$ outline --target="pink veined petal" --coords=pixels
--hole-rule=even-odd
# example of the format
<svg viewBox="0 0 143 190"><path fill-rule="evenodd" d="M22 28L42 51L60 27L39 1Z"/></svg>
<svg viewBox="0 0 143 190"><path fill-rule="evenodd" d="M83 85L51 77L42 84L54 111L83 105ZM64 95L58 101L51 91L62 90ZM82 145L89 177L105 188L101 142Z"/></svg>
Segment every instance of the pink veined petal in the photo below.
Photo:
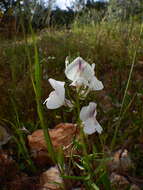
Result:
<svg viewBox="0 0 143 190"><path fill-rule="evenodd" d="M79 67L79 62L83 68L84 66L85 63L84 63L82 58L81 57L77 57L73 62L68 65L67 66L65 70L65 74L69 80L70 79L72 81L73 81L80 76Z"/></svg>
<svg viewBox="0 0 143 190"><path fill-rule="evenodd" d="M82 121L86 121L89 117L89 113L88 106L84 106L84 108L83 106L80 112L80 118Z"/></svg>
<svg viewBox="0 0 143 190"><path fill-rule="evenodd" d="M93 74L94 76L94 72L90 64L89 64L84 60L80 57L77 57L73 62L66 67L65 73L68 79L72 80L73 81L77 80L80 77L85 79L83 80L88 80L90 79Z"/></svg>
<svg viewBox="0 0 143 190"><path fill-rule="evenodd" d="M87 86L88 85L88 81L81 77L79 77L73 81L70 85L70 86L74 86L78 87L79 85L79 87L83 85L83 86Z"/></svg>
<svg viewBox="0 0 143 190"><path fill-rule="evenodd" d="M94 75L94 71L91 65L87 63L85 66L85 68L83 72L82 71L81 75L86 81L90 81L91 79Z"/></svg>
<svg viewBox="0 0 143 190"><path fill-rule="evenodd" d="M104 87L102 82L98 80L95 76L93 76L90 81L89 85L89 89L92 90L102 90Z"/></svg>
<svg viewBox="0 0 143 190"><path fill-rule="evenodd" d="M52 87L54 88L57 95L58 96L60 97L58 98L62 100L60 101L64 101L65 97L65 87L64 89L65 82L58 81L51 78L48 80Z"/></svg>
<svg viewBox="0 0 143 190"><path fill-rule="evenodd" d="M83 121L87 120L89 118L96 117L97 111L96 113L96 108L97 104L93 102L90 102L88 106L86 106L82 107L81 111L80 112L80 119Z"/></svg>
<svg viewBox="0 0 143 190"><path fill-rule="evenodd" d="M45 100L44 104L46 104L47 108L50 109L55 109L61 107L63 104L64 106L64 101L62 101L56 93L57 92L53 91L49 94L49 97Z"/></svg>
<svg viewBox="0 0 143 190"><path fill-rule="evenodd" d="M89 105L89 117L94 117L95 118L97 114L96 108L97 106L98 105L94 102L90 102Z"/></svg>
<svg viewBox="0 0 143 190"><path fill-rule="evenodd" d="M88 120L84 121L84 129L83 129L85 133L90 135L91 134L92 134L97 131L100 135L101 134L103 129L102 128L101 126L95 118L89 118Z"/></svg>
<svg viewBox="0 0 143 190"><path fill-rule="evenodd" d="M52 87L56 90L58 87L58 89L62 87L63 88L65 84L65 82L55 80L55 79L50 78L48 81L49 81Z"/></svg>
<svg viewBox="0 0 143 190"><path fill-rule="evenodd" d="M84 126L83 130L86 134L90 135L96 132L96 129L94 123L94 119L92 118L90 118L84 122Z"/></svg>
<svg viewBox="0 0 143 190"><path fill-rule="evenodd" d="M95 63L94 62L91 66L94 73L96 73L94 71L95 67Z"/></svg>
<svg viewBox="0 0 143 190"><path fill-rule="evenodd" d="M77 87L82 85L84 86L88 86L89 88L89 90L101 90L103 89L103 85L101 81L100 81L94 76L95 72L94 70L95 66L95 64L90 65L84 60L80 57L78 57L70 64L66 65L65 73L68 79L70 79L72 81L71 86L77 86Z"/></svg>
<svg viewBox="0 0 143 190"><path fill-rule="evenodd" d="M91 134L97 131L100 135L103 129L102 128L96 119L96 115L97 113L96 108L97 104L93 102L90 102L88 106L86 106L82 107L81 111L80 112L80 119L83 121L84 125L84 132L87 134Z"/></svg>
<svg viewBox="0 0 143 190"><path fill-rule="evenodd" d="M99 134L101 134L103 130L103 129L96 119L95 118L94 122L96 130Z"/></svg>

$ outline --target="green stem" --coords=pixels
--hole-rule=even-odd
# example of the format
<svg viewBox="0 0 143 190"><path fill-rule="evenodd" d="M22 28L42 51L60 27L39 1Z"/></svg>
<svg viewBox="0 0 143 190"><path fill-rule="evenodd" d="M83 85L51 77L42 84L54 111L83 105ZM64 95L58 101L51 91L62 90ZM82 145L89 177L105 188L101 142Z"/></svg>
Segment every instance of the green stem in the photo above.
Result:
<svg viewBox="0 0 143 190"><path fill-rule="evenodd" d="M121 106L120 112L119 115L119 119L117 125L115 129L114 135L111 143L111 151L115 145L118 131L120 126L122 117L122 113L125 102L126 96L127 96L127 92L129 88L129 83L130 85L131 78L133 71L136 60L138 50L140 41L141 40L141 36L143 31L143 25L142 23L140 30L139 41L136 46L135 49L133 56L131 67L129 74L129 75L126 87L124 94L123 99Z"/></svg>
<svg viewBox="0 0 143 190"><path fill-rule="evenodd" d="M77 91L76 102L76 106L78 118L77 119L77 123L80 128L80 136L83 152L83 156L85 156L85 160L88 166L89 167L86 167L87 172L88 176L90 173L90 177L88 181L89 182L85 182L86 184L84 185L88 186L88 190L90 187L90 189L94 189L91 184L93 184L92 175L92 170L90 166L91 164L88 159L88 155L87 148L85 141L86 138L84 132L83 133L82 123L80 119L80 101L79 94Z"/></svg>
<svg viewBox="0 0 143 190"><path fill-rule="evenodd" d="M79 98L80 100L79 95L79 94L77 91L76 101L77 115L77 124L80 128L80 138L82 142L82 147L85 155L87 155L86 145L85 144L84 140L85 138L82 126L82 123L80 119L80 103Z"/></svg>

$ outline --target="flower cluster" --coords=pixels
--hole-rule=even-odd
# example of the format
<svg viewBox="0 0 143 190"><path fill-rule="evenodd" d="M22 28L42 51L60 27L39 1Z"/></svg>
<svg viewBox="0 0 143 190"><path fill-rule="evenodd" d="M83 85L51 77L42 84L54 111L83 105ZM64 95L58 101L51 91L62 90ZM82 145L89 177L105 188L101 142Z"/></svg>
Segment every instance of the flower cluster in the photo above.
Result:
<svg viewBox="0 0 143 190"><path fill-rule="evenodd" d="M95 70L95 64L91 65L84 60L80 57L78 57L71 63L69 63L68 59L66 59L66 63L65 74L66 76L71 82L70 86L74 86L79 92L79 89L82 89L82 94L86 95L91 91L101 90L103 89L103 85L101 81L100 81L96 78L94 68ZM44 105L45 103L48 109L55 109L60 107L64 105L67 106L71 107L73 106L70 100L66 99L65 96L65 82L57 81L53 79L50 78L49 81L54 90L49 95L49 97L45 100ZM86 134L92 134L97 131L100 134L102 132L102 128L96 119L97 112L96 109L96 103L92 102L90 102L88 106L82 107L80 113L80 120L82 121L83 125L83 129Z"/></svg>

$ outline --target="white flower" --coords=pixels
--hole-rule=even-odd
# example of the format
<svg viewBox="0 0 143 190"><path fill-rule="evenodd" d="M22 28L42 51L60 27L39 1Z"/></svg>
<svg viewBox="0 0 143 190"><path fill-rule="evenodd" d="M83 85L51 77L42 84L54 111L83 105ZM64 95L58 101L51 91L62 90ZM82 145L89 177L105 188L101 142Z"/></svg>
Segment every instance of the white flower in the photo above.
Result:
<svg viewBox="0 0 143 190"><path fill-rule="evenodd" d="M96 109L96 105L97 107L96 103L92 102L90 102L88 106L82 107L82 108L80 112L80 118L83 122L84 127L83 129L85 133L90 135L91 134L92 134L97 131L100 135L103 129L102 128L96 119L97 112Z"/></svg>
<svg viewBox="0 0 143 190"><path fill-rule="evenodd" d="M84 60L80 57L77 57L70 65L66 59L66 65L65 74L69 80L74 81L70 84L77 87L84 85L82 86L89 87L89 90L99 90L103 89L103 85L101 81L100 81L94 76L95 72L94 73L95 64L90 65Z"/></svg>
<svg viewBox="0 0 143 190"><path fill-rule="evenodd" d="M91 66L85 61L80 57L77 57L71 64L67 64L66 62L66 66L65 73L68 79L69 79L74 82L70 85L76 85L76 83L78 84L82 84L87 85L88 81L91 77L91 75L94 75L94 72Z"/></svg>
<svg viewBox="0 0 143 190"><path fill-rule="evenodd" d="M54 89L54 91L52 91L49 95L49 97L44 101L44 105L46 103L47 108L50 109L55 109L60 107L65 104L65 87L64 89L65 82L57 81L51 78L47 81L49 81L51 85Z"/></svg>

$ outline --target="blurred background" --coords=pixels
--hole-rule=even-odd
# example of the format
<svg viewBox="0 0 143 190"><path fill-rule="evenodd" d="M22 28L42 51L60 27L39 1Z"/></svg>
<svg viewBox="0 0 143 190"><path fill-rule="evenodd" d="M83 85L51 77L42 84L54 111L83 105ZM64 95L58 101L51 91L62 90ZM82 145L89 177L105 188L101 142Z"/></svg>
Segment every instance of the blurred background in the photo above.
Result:
<svg viewBox="0 0 143 190"><path fill-rule="evenodd" d="M141 0L83 0L0 0L0 32L6 33L6 29L9 36L19 33L22 29L22 24L26 32L28 32L29 23L32 25L33 29L40 30L46 27L61 27L70 28L71 22L72 24L75 18L82 23L86 24L99 22L104 19L105 20L125 20L131 18L129 17L134 17L138 20L142 20L143 6L143 1Z"/></svg>

